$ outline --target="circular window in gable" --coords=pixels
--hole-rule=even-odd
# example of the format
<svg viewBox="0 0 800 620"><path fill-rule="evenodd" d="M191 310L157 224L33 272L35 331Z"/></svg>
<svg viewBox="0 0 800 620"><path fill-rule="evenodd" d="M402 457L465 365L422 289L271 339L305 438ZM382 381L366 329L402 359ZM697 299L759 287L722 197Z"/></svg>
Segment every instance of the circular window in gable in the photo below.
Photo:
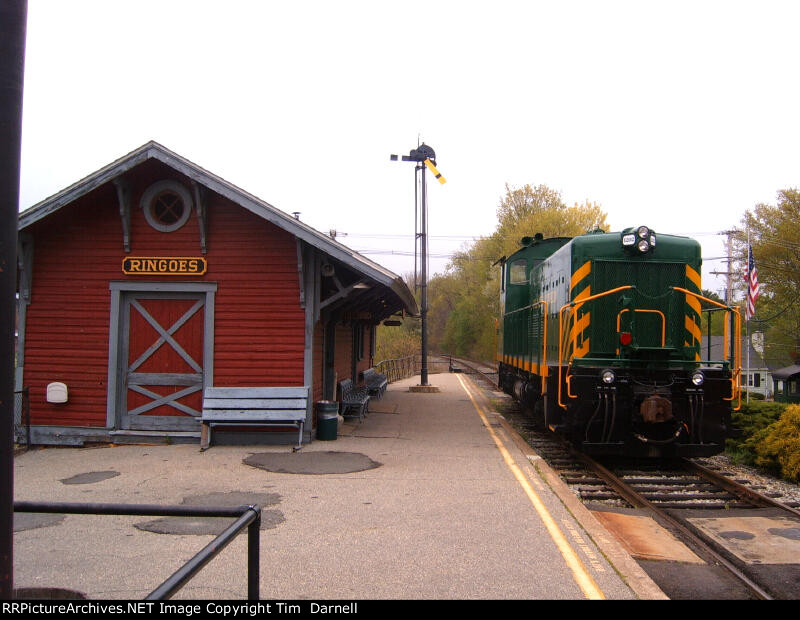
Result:
<svg viewBox="0 0 800 620"><path fill-rule="evenodd" d="M151 227L162 232L170 232L180 229L188 220L191 214L193 203L190 192L177 181L165 180L152 184L143 194L140 203L147 221Z"/></svg>

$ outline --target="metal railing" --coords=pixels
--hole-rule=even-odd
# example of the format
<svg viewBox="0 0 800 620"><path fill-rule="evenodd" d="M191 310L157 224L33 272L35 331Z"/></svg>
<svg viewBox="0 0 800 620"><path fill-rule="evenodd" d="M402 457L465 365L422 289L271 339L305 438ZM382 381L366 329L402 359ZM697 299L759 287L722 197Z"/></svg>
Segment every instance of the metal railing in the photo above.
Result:
<svg viewBox="0 0 800 620"><path fill-rule="evenodd" d="M385 375L389 383L408 378L420 373L421 369L421 355L414 355L401 358L381 361L373 367L376 371ZM428 373L433 373L449 372L450 362L448 357L440 356L428 356Z"/></svg>
<svg viewBox="0 0 800 620"><path fill-rule="evenodd" d="M375 370L380 373L385 374L389 383L413 376L416 372L416 367L415 356L408 356L402 358L387 360L381 362L375 365Z"/></svg>
<svg viewBox="0 0 800 620"><path fill-rule="evenodd" d="M248 528L248 600L259 600L261 507L256 505L233 507L201 507L90 503L63 503L14 501L14 512L139 516L184 517L237 517L234 522L185 564L147 596L144 600L163 600L168 599L177 592L209 562L215 557L246 527Z"/></svg>

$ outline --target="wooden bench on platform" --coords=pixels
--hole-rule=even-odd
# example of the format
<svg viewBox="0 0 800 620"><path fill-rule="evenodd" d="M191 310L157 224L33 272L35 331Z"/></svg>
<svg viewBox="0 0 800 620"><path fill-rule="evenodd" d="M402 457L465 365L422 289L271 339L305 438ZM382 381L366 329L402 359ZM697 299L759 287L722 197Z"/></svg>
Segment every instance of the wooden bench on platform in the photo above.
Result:
<svg viewBox="0 0 800 620"><path fill-rule="evenodd" d="M293 426L299 429L298 445L293 450L301 450L309 396L309 386L303 387L207 387L204 392L203 403L201 437L201 450L206 450L211 443L211 426Z"/></svg>

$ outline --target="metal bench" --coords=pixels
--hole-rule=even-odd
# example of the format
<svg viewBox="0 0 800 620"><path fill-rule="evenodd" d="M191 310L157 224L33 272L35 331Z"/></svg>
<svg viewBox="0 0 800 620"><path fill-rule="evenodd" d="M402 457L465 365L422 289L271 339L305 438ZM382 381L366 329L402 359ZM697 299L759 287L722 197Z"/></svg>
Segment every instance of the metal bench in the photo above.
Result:
<svg viewBox="0 0 800 620"><path fill-rule="evenodd" d="M388 386L388 381L386 375L377 372L373 367L364 371L363 376L366 387L370 396L375 396L379 399L382 397Z"/></svg>
<svg viewBox="0 0 800 620"><path fill-rule="evenodd" d="M358 417L359 421L362 420L367 411L368 405L370 398L367 389L354 386L353 381L349 379L339 382L341 403L341 413L342 417Z"/></svg>
<svg viewBox="0 0 800 620"><path fill-rule="evenodd" d="M204 392L201 422L201 450L207 450L211 441L211 426L293 426L299 429L298 444L293 450L302 449L303 433L309 398L309 386L302 387L207 387Z"/></svg>

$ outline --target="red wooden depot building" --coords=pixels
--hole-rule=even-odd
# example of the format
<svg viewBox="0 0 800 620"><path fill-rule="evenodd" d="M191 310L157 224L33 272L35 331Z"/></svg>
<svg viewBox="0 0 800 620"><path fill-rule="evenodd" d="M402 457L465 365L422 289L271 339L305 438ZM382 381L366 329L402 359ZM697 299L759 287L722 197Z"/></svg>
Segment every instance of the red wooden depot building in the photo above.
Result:
<svg viewBox="0 0 800 620"><path fill-rule="evenodd" d="M17 389L28 388L32 443L69 444L97 441L118 443L166 438L189 441L199 438L203 388L210 386L311 386L305 438L314 432L314 401L336 399L337 382L349 378L358 384L359 374L373 364L375 325L393 314L418 312L412 293L399 277L301 222L152 141L129 154L20 214ZM258 439L296 441L296 432L266 434Z"/></svg>

